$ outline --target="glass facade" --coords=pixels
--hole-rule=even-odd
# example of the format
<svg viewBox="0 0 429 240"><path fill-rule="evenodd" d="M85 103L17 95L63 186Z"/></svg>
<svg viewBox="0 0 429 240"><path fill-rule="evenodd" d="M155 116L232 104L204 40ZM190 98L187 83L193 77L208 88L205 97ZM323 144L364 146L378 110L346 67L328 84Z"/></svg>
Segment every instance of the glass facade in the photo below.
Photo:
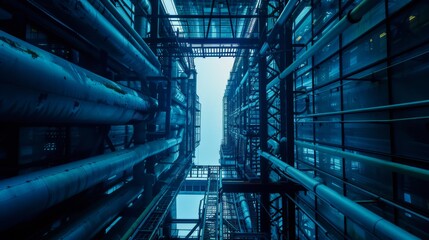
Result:
<svg viewBox="0 0 429 240"><path fill-rule="evenodd" d="M295 89L307 88L305 93L295 95L295 109L301 109L303 98L311 98L309 111L295 116L295 139L365 156L370 156L386 161L397 162L406 165L428 168L428 148L427 107L413 107L413 102L426 101L429 97L427 77L429 73L428 62L428 13L429 2L425 1L391 1L382 1L366 14L360 22L350 27L321 51L318 51L306 65L296 71L294 81ZM296 147L296 165L301 169L312 169L308 173L320 178L323 184L357 202L422 238L429 238L428 233L421 230L420 226L429 226L428 218L429 210L429 191L423 189L429 182L409 175L400 174L389 169L362 161L353 160L302 147ZM356 239L369 239L374 237L355 222L340 213L326 202L310 194L299 194L297 198L300 203L297 212L297 234L303 239L347 238ZM294 22L294 41L300 40L308 46L319 38L360 1L314 1L308 7L297 9L294 15L297 19L304 14L303 20ZM297 47L294 53L294 59L299 58L305 50ZM400 108L391 107L395 104L405 104Z"/></svg>
<svg viewBox="0 0 429 240"><path fill-rule="evenodd" d="M423 187L429 183L426 177L418 177L411 173L402 173L400 168L412 167L429 169L428 107L429 45L428 25L429 19L429 1L379 0L361 19L330 39L329 43L319 49L308 59L304 59L286 80L276 78L291 61L298 61L322 38L330 33L361 1L333 0L309 0L298 2L286 23L284 35L279 35L277 41L271 45L271 51L265 58L267 67L265 80L265 72L249 63L237 60L225 93L225 119L224 144L236 151L235 157L243 168L261 160L254 148L264 151L290 164L343 197L350 199L374 213L423 239L429 238L429 234L423 230L429 226L429 192ZM295 206L294 219L295 239L378 239L363 223L340 211L333 204L317 194L308 191L293 193L287 192L283 196ZM271 238L276 239L285 238L291 230L284 226L285 220L277 218L272 208ZM286 136L292 125L295 144L293 161L287 158ZM266 99L262 99L256 86L262 86L261 81L268 81L278 80L273 87L267 88ZM271 206L283 206L282 210L293 216L279 200L276 194L270 194ZM269 176L274 182L284 178L280 170L271 168ZM263 119L267 115L267 149L264 150ZM293 111L287 110L288 98L293 100ZM246 71L252 72L251 80L242 79ZM289 114L293 114L293 125L284 120ZM387 167L385 163L398 163L399 168ZM293 82L293 90L288 92L287 81ZM267 27L269 33L274 26L269 19ZM258 131L258 135L248 135L251 128ZM266 113L260 111L265 103L267 108ZM273 16L279 13L269 7ZM260 59L254 65L264 64ZM286 95L282 90L286 85ZM262 166L260 176L264 176ZM260 114L251 115L252 111Z"/></svg>

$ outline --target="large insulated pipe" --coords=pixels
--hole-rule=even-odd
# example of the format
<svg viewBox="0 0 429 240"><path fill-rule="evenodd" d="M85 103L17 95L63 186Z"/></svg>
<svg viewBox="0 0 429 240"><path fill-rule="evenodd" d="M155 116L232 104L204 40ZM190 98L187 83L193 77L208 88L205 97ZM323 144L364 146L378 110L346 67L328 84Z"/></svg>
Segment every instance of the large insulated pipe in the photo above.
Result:
<svg viewBox="0 0 429 240"><path fill-rule="evenodd" d="M184 94L182 93L180 85L182 85L178 83L179 79L184 81L188 79L188 77L186 73L180 73L179 61L177 59L173 59L171 64L172 64L171 74L172 78L171 85L171 100L172 100L178 104L183 107L186 107L186 103Z"/></svg>
<svg viewBox="0 0 429 240"><path fill-rule="evenodd" d="M158 179L160 175L171 168L171 167L178 158L180 154L179 149L180 146L178 145L176 146L171 148L170 151L171 152L169 156L156 163L154 169L156 178Z"/></svg>
<svg viewBox="0 0 429 240"><path fill-rule="evenodd" d="M155 55L147 44L134 28L133 29L123 16L117 11L116 7L112 4L111 0L89 0L92 5L111 23L118 29L122 32L122 33L127 39L131 40L135 47L139 49L148 59L156 68L160 69L161 65L156 55Z"/></svg>
<svg viewBox="0 0 429 240"><path fill-rule="evenodd" d="M168 149L180 143L183 140L180 138L175 139L159 140L151 142L128 149L86 159L24 175L0 181L0 230L6 229L16 224L34 217L38 214L52 206L104 181L110 177L130 169L135 165L148 157L152 156Z"/></svg>
<svg viewBox="0 0 429 240"><path fill-rule="evenodd" d="M243 193L238 193L238 202L240 206L243 213L243 217L245 222L246 228L248 232L252 232L252 225L250 213L249 207L246 199Z"/></svg>
<svg viewBox="0 0 429 240"><path fill-rule="evenodd" d="M133 3L136 7L145 12L149 15L152 14L152 8L149 0L132 0Z"/></svg>
<svg viewBox="0 0 429 240"><path fill-rule="evenodd" d="M186 115L185 111L181 109L178 105L173 105L169 108L171 109L170 116L170 125L173 126L182 126L185 124L186 120ZM165 131L166 112L161 112L159 113L158 113L154 121L159 127L158 131Z"/></svg>
<svg viewBox="0 0 429 240"><path fill-rule="evenodd" d="M266 88L269 89L271 88L280 82L280 80L286 78L290 74L298 67L309 58L319 51L340 34L353 24L359 22L363 16L365 14L375 6L379 3L379 1L369 0L364 0L352 10L345 16L334 26L317 41L304 53L290 65L284 70L274 79L269 83L268 83Z"/></svg>
<svg viewBox="0 0 429 240"><path fill-rule="evenodd" d="M115 27L98 11L86 0L34 0L32 1L38 3L47 8L50 13L80 33L84 37L89 40L97 46L103 49L118 61L126 65L141 76L156 76L160 75L160 69L151 63L130 41L132 39L128 39Z"/></svg>
<svg viewBox="0 0 429 240"><path fill-rule="evenodd" d="M419 239L419 238L372 212L366 208L353 201L324 185L315 179L275 157L268 153L259 150L259 155L269 161L280 170L290 176L307 189L315 193L319 197L328 202L331 206L335 208L355 222L364 228L369 232L382 239L396 239L400 240L405 239L410 240Z"/></svg>
<svg viewBox="0 0 429 240"><path fill-rule="evenodd" d="M177 81L173 81L172 84L171 99L176 103L183 107L186 107L186 99L179 86L177 83Z"/></svg>
<svg viewBox="0 0 429 240"><path fill-rule="evenodd" d="M147 36L148 30L147 32L148 24L148 18L152 13L152 9L149 0L132 0L132 2L135 6L134 25L135 29L139 35L143 38Z"/></svg>
<svg viewBox="0 0 429 240"><path fill-rule="evenodd" d="M131 186L125 186L110 195L100 203L89 209L81 216L59 232L53 235L50 239L74 240L79 239L90 239L92 238L108 224L113 221L116 216L124 209L125 209L130 202L137 198L139 194L143 191L143 183L137 184L132 182L127 184Z"/></svg>
<svg viewBox="0 0 429 240"><path fill-rule="evenodd" d="M117 215L123 210L143 192L144 188L143 189L144 184L143 177L145 173L144 161L133 166L133 180L127 184L98 202L88 209L80 216L74 219L64 227L48 238L53 239L67 239L71 240L78 239L91 239L108 224L112 222ZM175 146L171 148L177 147Z"/></svg>
<svg viewBox="0 0 429 240"><path fill-rule="evenodd" d="M77 66L65 60L16 38L0 30L0 89L0 121L6 121L40 123L86 123L109 124L125 124L145 120L150 116L149 112L154 111L157 106L156 100L140 94L132 90Z"/></svg>

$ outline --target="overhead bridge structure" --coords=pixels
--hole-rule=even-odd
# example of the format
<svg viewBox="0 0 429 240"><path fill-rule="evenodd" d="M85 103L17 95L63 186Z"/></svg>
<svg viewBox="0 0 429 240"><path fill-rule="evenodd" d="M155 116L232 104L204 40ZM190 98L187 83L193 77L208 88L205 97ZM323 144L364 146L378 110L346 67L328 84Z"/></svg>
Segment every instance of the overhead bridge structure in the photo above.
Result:
<svg viewBox="0 0 429 240"><path fill-rule="evenodd" d="M0 239L302 239L429 239L429 121L429 2L422 0L150 0L0 0ZM201 111L211 111L201 106L197 93L198 73L194 61L198 57L235 58L223 97L223 137L218 156L208 156L219 161L219 165L198 165L194 163L195 152L201 141ZM181 194L200 196L196 217L181 218L176 215L182 206L176 200Z"/></svg>

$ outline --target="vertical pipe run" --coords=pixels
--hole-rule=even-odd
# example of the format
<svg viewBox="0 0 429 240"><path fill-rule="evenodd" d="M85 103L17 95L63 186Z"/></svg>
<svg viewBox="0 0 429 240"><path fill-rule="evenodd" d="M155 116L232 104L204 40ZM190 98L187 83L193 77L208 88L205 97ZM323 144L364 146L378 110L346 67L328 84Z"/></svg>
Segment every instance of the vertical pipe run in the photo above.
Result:
<svg viewBox="0 0 429 240"><path fill-rule="evenodd" d="M247 232L252 232L252 224L249 207L246 199L243 193L239 193L237 194L238 198L238 202L242 210Z"/></svg>

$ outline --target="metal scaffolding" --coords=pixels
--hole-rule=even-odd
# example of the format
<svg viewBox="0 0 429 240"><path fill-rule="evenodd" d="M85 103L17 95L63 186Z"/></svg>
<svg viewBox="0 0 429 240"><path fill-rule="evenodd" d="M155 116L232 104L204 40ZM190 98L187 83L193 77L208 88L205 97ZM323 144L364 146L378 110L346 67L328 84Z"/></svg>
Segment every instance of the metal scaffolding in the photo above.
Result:
<svg viewBox="0 0 429 240"><path fill-rule="evenodd" d="M0 0L0 171L0 234L9 239L181 239L428 239L429 207L427 185L429 179L428 96L429 3L425 1L265 0L176 0L167 2L160 0L38 0L20 1ZM201 106L197 92L198 77L194 62L195 57L234 57L235 61L223 97L223 135L218 166L194 165L193 159L201 138ZM198 211L198 219L177 219L176 197L180 194L203 195ZM192 224L183 236L176 224Z"/></svg>

